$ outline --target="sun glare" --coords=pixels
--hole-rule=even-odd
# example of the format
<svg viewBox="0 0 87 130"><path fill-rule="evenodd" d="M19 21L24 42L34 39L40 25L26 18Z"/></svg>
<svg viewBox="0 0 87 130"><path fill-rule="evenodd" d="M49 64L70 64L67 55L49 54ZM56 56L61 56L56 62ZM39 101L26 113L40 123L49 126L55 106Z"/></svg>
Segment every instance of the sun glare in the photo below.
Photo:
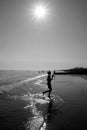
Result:
<svg viewBox="0 0 87 130"><path fill-rule="evenodd" d="M47 16L48 16L49 12L47 4L43 3L42 3L38 2L40 3L35 3L33 6L32 10L32 14L33 18L37 20L38 21L44 20L42 21L46 20Z"/></svg>
<svg viewBox="0 0 87 130"><path fill-rule="evenodd" d="M36 6L34 12L35 16L39 19L41 19L45 18L46 14L46 8L41 5L37 5L39 6Z"/></svg>

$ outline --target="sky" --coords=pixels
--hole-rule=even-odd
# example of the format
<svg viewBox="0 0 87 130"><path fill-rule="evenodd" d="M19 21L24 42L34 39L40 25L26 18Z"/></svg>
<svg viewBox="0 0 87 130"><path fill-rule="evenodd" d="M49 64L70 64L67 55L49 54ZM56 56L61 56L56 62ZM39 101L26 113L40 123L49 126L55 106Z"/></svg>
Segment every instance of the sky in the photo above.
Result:
<svg viewBox="0 0 87 130"><path fill-rule="evenodd" d="M33 7L34 4L38 2L38 0L4 0L0 0L0 69L22 69L26 70L28 69L32 70L49 69L63 69L75 67L79 66L80 67L87 67L87 0L39 0L41 2L45 1L44 2L47 6L49 14L48 15L44 21L37 21L33 16L31 11Z"/></svg>

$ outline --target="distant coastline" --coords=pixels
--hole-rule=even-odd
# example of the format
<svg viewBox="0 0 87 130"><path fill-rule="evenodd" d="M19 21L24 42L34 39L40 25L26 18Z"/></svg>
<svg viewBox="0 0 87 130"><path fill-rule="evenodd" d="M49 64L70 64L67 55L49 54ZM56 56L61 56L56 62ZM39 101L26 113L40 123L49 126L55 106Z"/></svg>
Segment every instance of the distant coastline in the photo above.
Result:
<svg viewBox="0 0 87 130"><path fill-rule="evenodd" d="M77 67L70 69L69 69L64 70L66 69L62 70L59 71L55 70L55 74L60 74L60 75L64 74L62 75L71 74L76 74L83 75L87 75L87 68Z"/></svg>

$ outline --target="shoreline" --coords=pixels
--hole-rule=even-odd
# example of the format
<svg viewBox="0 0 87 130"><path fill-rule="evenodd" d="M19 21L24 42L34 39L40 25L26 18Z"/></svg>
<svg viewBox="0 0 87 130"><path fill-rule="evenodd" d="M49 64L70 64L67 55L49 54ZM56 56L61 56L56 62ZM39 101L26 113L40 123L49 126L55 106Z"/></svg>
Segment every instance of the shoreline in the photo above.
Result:
<svg viewBox="0 0 87 130"><path fill-rule="evenodd" d="M4 85L0 86L0 94L2 94L4 92L9 92L11 90L21 86L22 85L27 83L41 78L47 76L47 74L41 74L43 75L39 75L31 78L28 78L24 80L17 82L14 83L14 82L7 85Z"/></svg>

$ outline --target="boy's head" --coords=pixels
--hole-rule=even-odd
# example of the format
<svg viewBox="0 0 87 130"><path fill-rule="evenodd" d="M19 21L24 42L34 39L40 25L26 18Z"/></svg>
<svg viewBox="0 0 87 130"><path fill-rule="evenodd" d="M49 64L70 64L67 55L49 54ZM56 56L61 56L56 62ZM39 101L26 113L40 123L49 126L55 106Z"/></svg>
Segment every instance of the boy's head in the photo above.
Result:
<svg viewBox="0 0 87 130"><path fill-rule="evenodd" d="M48 75L51 75L51 71L48 71Z"/></svg>

